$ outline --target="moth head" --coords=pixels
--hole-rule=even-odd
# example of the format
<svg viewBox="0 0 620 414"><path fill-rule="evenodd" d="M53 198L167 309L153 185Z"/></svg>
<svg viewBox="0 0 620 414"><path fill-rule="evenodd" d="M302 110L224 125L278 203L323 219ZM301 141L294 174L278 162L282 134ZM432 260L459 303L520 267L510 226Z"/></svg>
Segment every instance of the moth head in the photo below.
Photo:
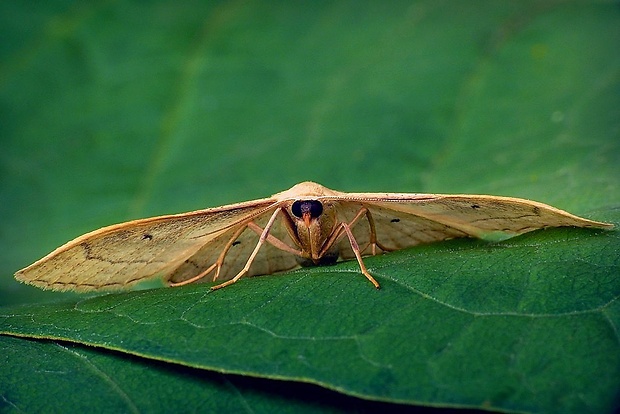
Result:
<svg viewBox="0 0 620 414"><path fill-rule="evenodd" d="M316 200L298 200L293 203L291 207L291 211L296 218L303 220L306 226L310 227L312 221L317 218L323 214L323 205L320 201Z"/></svg>

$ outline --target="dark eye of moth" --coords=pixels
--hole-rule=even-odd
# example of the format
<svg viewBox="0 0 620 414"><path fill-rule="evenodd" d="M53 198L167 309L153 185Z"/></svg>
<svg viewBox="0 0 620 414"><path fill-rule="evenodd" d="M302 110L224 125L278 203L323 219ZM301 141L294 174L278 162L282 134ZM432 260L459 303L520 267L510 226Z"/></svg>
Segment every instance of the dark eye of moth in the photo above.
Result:
<svg viewBox="0 0 620 414"><path fill-rule="evenodd" d="M300 200L294 202L291 208L293 214L298 218L302 218L304 213L310 213L311 218L316 218L320 216L323 212L323 208L322 203L317 200Z"/></svg>

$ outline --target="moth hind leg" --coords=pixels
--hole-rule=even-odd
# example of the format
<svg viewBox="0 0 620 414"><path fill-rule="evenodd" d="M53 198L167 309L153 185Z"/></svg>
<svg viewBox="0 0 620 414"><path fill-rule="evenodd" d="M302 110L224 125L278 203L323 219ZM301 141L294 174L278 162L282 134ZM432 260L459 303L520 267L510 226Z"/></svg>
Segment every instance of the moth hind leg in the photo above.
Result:
<svg viewBox="0 0 620 414"><path fill-rule="evenodd" d="M368 243L360 252L365 252L370 246L371 253L373 256L377 255L377 247L383 252L389 252L394 250L387 247L380 243L377 239L376 229L374 219L371 213L368 209L364 207L360 212L362 211L368 222L370 230L370 238Z"/></svg>
<svg viewBox="0 0 620 414"><path fill-rule="evenodd" d="M207 275L212 272L214 268L218 267L218 268L214 277L214 281L216 277L217 279L217 275L219 272L219 268L218 263L215 263L202 272L195 276L191 278L178 282L176 282L168 281L168 285L172 287L176 287L183 286L187 284L190 284L199 280L203 278Z"/></svg>
<svg viewBox="0 0 620 414"><path fill-rule="evenodd" d="M217 280L220 274L221 269L227 254L236 241L241 235L248 227L248 224L245 224L236 231L231 237L223 249L215 263L214 263L206 269L195 276L185 280L178 282L168 281L169 286L174 287L182 286L193 283L203 278L215 270L215 274L213 276L212 281Z"/></svg>

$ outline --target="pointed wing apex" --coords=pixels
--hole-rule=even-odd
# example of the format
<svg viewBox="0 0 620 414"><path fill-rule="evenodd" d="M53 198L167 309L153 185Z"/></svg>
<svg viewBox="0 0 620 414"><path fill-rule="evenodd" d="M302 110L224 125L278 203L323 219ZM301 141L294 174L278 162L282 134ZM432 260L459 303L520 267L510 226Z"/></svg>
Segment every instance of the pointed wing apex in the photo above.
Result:
<svg viewBox="0 0 620 414"><path fill-rule="evenodd" d="M110 226L88 233L73 240L58 248L46 256L14 274L17 280L45 289L86 291L122 289L157 275L164 275L174 270L182 262L227 230L240 225L267 211L272 211L275 205L272 198L259 200L181 214L142 219Z"/></svg>
<svg viewBox="0 0 620 414"><path fill-rule="evenodd" d="M421 194L391 198L386 196L386 201L379 202L383 207L429 219L459 230L471 236L494 241L501 240L538 229L550 227L579 227L609 229L614 228L612 224L585 219L548 205L539 202L523 199L509 197L478 195L421 195Z"/></svg>

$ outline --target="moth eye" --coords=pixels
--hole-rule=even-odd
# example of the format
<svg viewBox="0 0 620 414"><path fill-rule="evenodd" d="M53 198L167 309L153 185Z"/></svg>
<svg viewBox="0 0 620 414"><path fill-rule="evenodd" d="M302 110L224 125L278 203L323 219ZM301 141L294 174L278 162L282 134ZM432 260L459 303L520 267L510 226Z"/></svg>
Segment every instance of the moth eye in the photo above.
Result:
<svg viewBox="0 0 620 414"><path fill-rule="evenodd" d="M323 208L322 203L317 200L299 200L294 202L291 208L292 213L298 218L302 218L304 213L310 213L311 218L316 218L320 216L323 212Z"/></svg>
<svg viewBox="0 0 620 414"><path fill-rule="evenodd" d="M309 210L312 218L316 218L320 216L323 212L323 207L322 203L316 200L312 200L305 202L307 203L305 204L309 206ZM303 212L303 207L302 210Z"/></svg>

